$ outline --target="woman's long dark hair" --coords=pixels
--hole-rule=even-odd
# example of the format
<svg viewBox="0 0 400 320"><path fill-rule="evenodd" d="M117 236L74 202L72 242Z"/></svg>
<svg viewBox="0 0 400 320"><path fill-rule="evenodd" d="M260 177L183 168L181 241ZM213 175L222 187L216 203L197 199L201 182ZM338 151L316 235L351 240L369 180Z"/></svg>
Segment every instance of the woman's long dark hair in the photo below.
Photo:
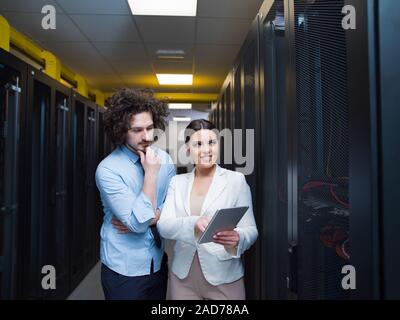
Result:
<svg viewBox="0 0 400 320"><path fill-rule="evenodd" d="M195 119L197 120L192 120L185 129L184 133L185 139L185 143L187 143L190 139L191 135L195 132L203 129L214 130L217 128L214 125L214 124L207 120L203 119Z"/></svg>

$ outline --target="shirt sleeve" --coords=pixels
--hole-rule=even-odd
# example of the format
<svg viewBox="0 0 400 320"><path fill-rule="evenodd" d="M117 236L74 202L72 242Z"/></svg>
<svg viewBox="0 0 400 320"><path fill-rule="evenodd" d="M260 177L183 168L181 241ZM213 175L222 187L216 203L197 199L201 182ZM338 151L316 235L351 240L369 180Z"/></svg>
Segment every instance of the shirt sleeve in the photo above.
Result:
<svg viewBox="0 0 400 320"><path fill-rule="evenodd" d="M151 221L155 216L151 201L142 191L138 194L134 194L128 187L123 180L118 174L107 168L103 167L99 167L96 171L96 184L100 192L104 205L108 207L112 214L116 216L124 225L132 231L138 233L143 233L147 231Z"/></svg>
<svg viewBox="0 0 400 320"><path fill-rule="evenodd" d="M168 173L167 178L165 182L165 189L163 199L160 205L158 205L158 209L161 211L162 211L166 198L167 193L168 189L170 183L172 178L176 175L175 165L173 164L172 159L170 159L170 163L168 165Z"/></svg>

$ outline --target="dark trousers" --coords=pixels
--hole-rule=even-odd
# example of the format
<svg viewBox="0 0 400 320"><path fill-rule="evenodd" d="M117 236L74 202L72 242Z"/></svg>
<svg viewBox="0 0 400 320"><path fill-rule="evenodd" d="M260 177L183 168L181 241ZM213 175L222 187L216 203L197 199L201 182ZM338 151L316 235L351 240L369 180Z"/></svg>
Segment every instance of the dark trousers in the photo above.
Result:
<svg viewBox="0 0 400 320"><path fill-rule="evenodd" d="M101 267L101 277L102 285L106 301L107 300L165 300L166 296L168 276L168 258L166 253L164 253L160 269L157 273L153 271L153 262L149 275L131 277L122 275L115 272L103 264Z"/></svg>

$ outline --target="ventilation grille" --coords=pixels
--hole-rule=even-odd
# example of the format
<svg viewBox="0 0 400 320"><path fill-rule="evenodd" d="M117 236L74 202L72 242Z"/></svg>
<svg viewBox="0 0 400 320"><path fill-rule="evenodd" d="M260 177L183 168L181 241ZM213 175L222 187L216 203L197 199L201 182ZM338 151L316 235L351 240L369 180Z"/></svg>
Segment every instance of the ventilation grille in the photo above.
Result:
<svg viewBox="0 0 400 320"><path fill-rule="evenodd" d="M343 1L328 0L306 1L297 0L295 4L295 42L298 126L298 192L299 272L299 297L305 299L346 299L346 292L341 287L341 266L349 263L344 257L349 254L348 227L349 208L348 203L348 180L349 154L347 66L345 32L341 26ZM335 239L332 244L329 239Z"/></svg>

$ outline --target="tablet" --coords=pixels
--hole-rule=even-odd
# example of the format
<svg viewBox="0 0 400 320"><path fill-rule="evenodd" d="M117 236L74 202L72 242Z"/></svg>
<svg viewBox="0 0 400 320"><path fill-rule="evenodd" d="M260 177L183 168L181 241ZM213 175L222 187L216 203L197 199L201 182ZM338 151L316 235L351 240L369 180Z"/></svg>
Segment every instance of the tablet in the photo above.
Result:
<svg viewBox="0 0 400 320"><path fill-rule="evenodd" d="M201 236L198 242L200 244L211 242L213 241L213 235L218 232L222 231L233 230L237 225L249 207L248 206L242 207L226 208L217 210L207 227Z"/></svg>

